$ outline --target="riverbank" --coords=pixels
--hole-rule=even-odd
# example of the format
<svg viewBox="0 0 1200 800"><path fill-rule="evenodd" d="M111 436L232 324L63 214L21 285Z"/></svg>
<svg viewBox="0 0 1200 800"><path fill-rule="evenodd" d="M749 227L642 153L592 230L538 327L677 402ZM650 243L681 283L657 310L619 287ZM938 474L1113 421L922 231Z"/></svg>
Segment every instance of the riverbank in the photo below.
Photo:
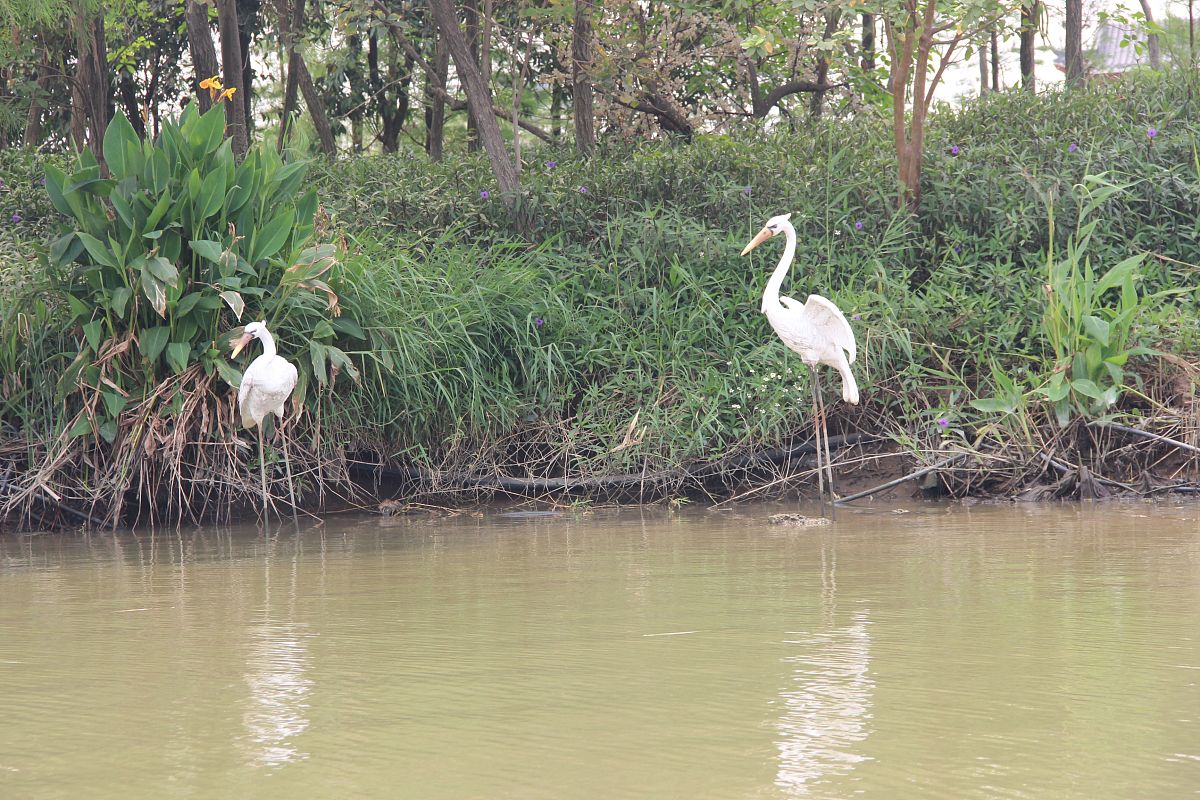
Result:
<svg viewBox="0 0 1200 800"><path fill-rule="evenodd" d="M870 437L900 455L860 464L895 464L882 479L958 457L934 477L946 494L1012 496L1078 473L1136 489L1197 480L1196 452L1089 423L1112 422L1196 446L1200 319L1197 313L1200 109L1186 77L1151 75L1068 95L995 95L958 112L939 112L931 131L921 214L896 213L887 129L867 119L818 121L793 136L611 149L592 161L545 149L523 174L534 240L518 238L482 160L459 153L440 166L406 154L313 163L308 183L318 190L315 240L335 245L337 263L326 276L343 312L336 329L309 328L283 315L280 350L302 369L302 399L287 431L303 504L314 511L348 496L369 503L371 478L355 463L381 464L421 500L470 501L496 492L569 499L615 495L644 502L789 494L808 487L807 465L779 455L807 447L811 431L807 371L775 338L757 306L777 253L764 246L744 260L737 253L769 216L790 209L802 243L785 294L826 294L844 310L858 338L862 406L830 405L832 434ZM0 286L9 298L0 321L0 500L6 527L73 525L83 513L101 525L232 518L258 503L255 442L235 424L229 382L199 365L116 396L99 371L67 373L87 344L61 289L66 277L34 254L64 223L40 185L44 157L2 152ZM280 442L271 438L267 458L273 494L285 497ZM239 324L226 310L222 331ZM861 448L851 459L881 455Z"/></svg>

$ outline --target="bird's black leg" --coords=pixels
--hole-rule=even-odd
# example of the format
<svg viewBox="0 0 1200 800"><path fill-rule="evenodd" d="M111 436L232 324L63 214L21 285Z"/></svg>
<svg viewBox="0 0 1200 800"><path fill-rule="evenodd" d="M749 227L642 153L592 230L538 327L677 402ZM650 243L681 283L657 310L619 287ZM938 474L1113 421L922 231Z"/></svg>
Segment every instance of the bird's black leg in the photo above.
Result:
<svg viewBox="0 0 1200 800"><path fill-rule="evenodd" d="M809 366L810 376L810 381L813 399L813 420L814 438L817 467L820 507L822 516L824 516L825 490L825 474L822 467L821 427L819 391L816 364Z"/></svg>
<svg viewBox="0 0 1200 800"><path fill-rule="evenodd" d="M287 436L284 425L284 420L281 416L279 419L279 430L283 445L286 476L288 481L289 495L293 516L294 522L298 527L298 513L289 453L288 449Z"/></svg>
<svg viewBox="0 0 1200 800"><path fill-rule="evenodd" d="M826 479L823 484L827 487L831 507L830 518L834 518L836 511L836 502L837 498L834 488L834 483L831 463L832 463L828 442L827 414L818 377L816 383L817 400L819 407L819 415L822 434L821 441L823 448L823 461ZM813 374L816 375L816 367Z"/></svg>

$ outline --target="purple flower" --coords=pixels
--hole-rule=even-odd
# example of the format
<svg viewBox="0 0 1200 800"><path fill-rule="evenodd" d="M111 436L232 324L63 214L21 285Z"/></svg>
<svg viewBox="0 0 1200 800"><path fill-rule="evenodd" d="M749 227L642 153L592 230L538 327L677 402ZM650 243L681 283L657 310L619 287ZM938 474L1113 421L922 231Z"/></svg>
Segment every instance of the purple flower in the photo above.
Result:
<svg viewBox="0 0 1200 800"><path fill-rule="evenodd" d="M545 323L544 319L540 317L534 318L535 327L539 328L543 326Z"/></svg>
<svg viewBox="0 0 1200 800"><path fill-rule="evenodd" d="M953 145L950 149L950 153L955 156L959 155L960 149L958 145Z"/></svg>
<svg viewBox="0 0 1200 800"><path fill-rule="evenodd" d="M545 165L548 170L554 170L557 166L557 162L553 160L545 162Z"/></svg>
<svg viewBox="0 0 1200 800"><path fill-rule="evenodd" d="M857 321L861 320L861 314L856 314L852 315L852 320Z"/></svg>
<svg viewBox="0 0 1200 800"><path fill-rule="evenodd" d="M750 186L746 186L743 190L743 194L749 197L752 193L752 187Z"/></svg>
<svg viewBox="0 0 1200 800"><path fill-rule="evenodd" d="M44 186L46 185L46 179L44 176L40 181L41 185Z"/></svg>
<svg viewBox="0 0 1200 800"><path fill-rule="evenodd" d="M586 186L580 186L578 190L581 193L587 194L588 190Z"/></svg>
<svg viewBox="0 0 1200 800"><path fill-rule="evenodd" d="M862 230L864 226L862 221L856 221L854 224L854 228L861 231Z"/></svg>
<svg viewBox="0 0 1200 800"><path fill-rule="evenodd" d="M18 213L14 213L10 218L10 222L15 224L21 222L23 217Z"/></svg>
<svg viewBox="0 0 1200 800"><path fill-rule="evenodd" d="M1077 151L1078 147L1077 143L1071 142L1068 148L1068 153L1073 153Z"/></svg>
<svg viewBox="0 0 1200 800"><path fill-rule="evenodd" d="M5 182L1 179L0 180L0 189L4 189L6 186Z"/></svg>
<svg viewBox="0 0 1200 800"><path fill-rule="evenodd" d="M956 254L960 254L961 252L961 245L957 244L955 244L952 248L954 253Z"/></svg>
<svg viewBox="0 0 1200 800"><path fill-rule="evenodd" d="M944 417L938 419L936 424L943 429L948 427L950 423L948 419Z"/></svg>
<svg viewBox="0 0 1200 800"><path fill-rule="evenodd" d="M480 198L484 200L489 199L490 195L488 190L481 190L480 193Z"/></svg>
<svg viewBox="0 0 1200 800"><path fill-rule="evenodd" d="M1153 140L1157 136L1158 132L1155 127L1150 127L1147 131L1147 135L1149 139Z"/></svg>

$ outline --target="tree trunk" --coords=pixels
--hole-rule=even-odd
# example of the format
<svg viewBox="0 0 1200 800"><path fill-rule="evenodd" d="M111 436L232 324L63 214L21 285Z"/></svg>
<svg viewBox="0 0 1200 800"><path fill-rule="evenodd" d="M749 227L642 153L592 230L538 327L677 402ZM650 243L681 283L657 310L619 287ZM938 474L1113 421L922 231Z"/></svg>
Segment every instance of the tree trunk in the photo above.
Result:
<svg viewBox="0 0 1200 800"><path fill-rule="evenodd" d="M862 13L861 18L862 33L861 38L861 69L865 72L873 72L875 68L876 44L876 26L875 15L871 13Z"/></svg>
<svg viewBox="0 0 1200 800"><path fill-rule="evenodd" d="M594 121L594 100L593 89L588 71L592 60L592 35L591 18L592 0L576 0L572 38L572 87L574 123L576 146L580 153L586 156L593 154L595 144Z"/></svg>
<svg viewBox="0 0 1200 800"><path fill-rule="evenodd" d="M426 107L425 117L426 125L426 152L431 161L438 162L442 159L444 144L444 128L446 101L445 93L448 73L449 51L445 37L434 27L427 39L434 42L435 49L432 72L427 72L425 93Z"/></svg>
<svg viewBox="0 0 1200 800"><path fill-rule="evenodd" d="M451 0L430 0L430 5L438 26L446 40L455 64L457 73L466 93L468 106L477 121L480 140L487 154L503 198L510 210L515 208L520 187L516 168L505 149L498 122L492 112L490 91L476 65L468 43L458 22L454 6Z"/></svg>
<svg viewBox="0 0 1200 800"><path fill-rule="evenodd" d="M994 27L990 34L991 62L991 87L992 91L1000 91L1000 75L999 42L998 35Z"/></svg>
<svg viewBox="0 0 1200 800"><path fill-rule="evenodd" d="M278 11L280 29L286 50L288 63L283 106L277 142L277 151L282 152L287 142L293 115L296 109L298 91L300 52L297 47L302 29L305 0L294 0L289 21L286 0L280 0Z"/></svg>
<svg viewBox="0 0 1200 800"><path fill-rule="evenodd" d="M42 99L49 87L50 79L49 51L43 45L41 55L35 89L28 109L26 123L22 140L25 147L33 148L38 146L41 142L43 132L42 111L43 113Z"/></svg>
<svg viewBox="0 0 1200 800"><path fill-rule="evenodd" d="M240 98L244 108L244 113L248 142L255 128L255 122L253 114L253 97L255 89L254 72L254 65L251 56L251 48L253 41L252 33L258 9L258 3L243 3L243 7L249 6L250 16L246 18L239 18L238 24L240 52L242 59L242 76L239 90L235 99Z"/></svg>
<svg viewBox="0 0 1200 800"><path fill-rule="evenodd" d="M1020 68L1022 79L1022 88L1031 93L1036 92L1035 59L1035 37L1037 33L1040 0L1032 0L1021 5L1020 52Z"/></svg>
<svg viewBox="0 0 1200 800"><path fill-rule="evenodd" d="M368 79L371 92L375 105L380 117L381 129L380 140L385 153L395 152L397 148L397 142L389 135L393 126L394 111L387 99L385 86L379 64L379 45L376 31L372 29L368 36Z"/></svg>
<svg viewBox="0 0 1200 800"><path fill-rule="evenodd" d="M207 6L193 0L188 0L185 7L185 14L188 42L194 70L192 89L199 102L199 109L202 113L211 109L212 101L208 91L199 89L199 81L219 75L219 67L212 39L207 10Z"/></svg>
<svg viewBox="0 0 1200 800"><path fill-rule="evenodd" d="M102 11L89 16L86 2L76 0L74 6L73 27L77 56L76 73L72 81L72 113L71 130L78 149L90 148L97 159L103 164L102 139L109 120L109 106L110 90L108 76L103 16Z"/></svg>
<svg viewBox="0 0 1200 800"><path fill-rule="evenodd" d="M1084 69L1082 53L1082 0L1066 0L1066 40L1065 63L1066 83L1070 86L1076 86L1080 84L1084 76Z"/></svg>
<svg viewBox="0 0 1200 800"><path fill-rule="evenodd" d="M139 137L146 138L145 122L143 118L136 88L131 75L123 70L118 81L118 87L126 117Z"/></svg>
<svg viewBox="0 0 1200 800"><path fill-rule="evenodd" d="M322 101L315 88L314 83L301 53L297 59L299 88L304 98L314 125L322 152L330 158L336 157L336 141Z"/></svg>
<svg viewBox="0 0 1200 800"><path fill-rule="evenodd" d="M989 48L986 43L978 46L980 81L980 92L981 96L988 93L990 89Z"/></svg>
<svg viewBox="0 0 1200 800"><path fill-rule="evenodd" d="M238 158L244 157L248 150L249 141L245 115L245 107L240 98L244 95L240 31L238 23L236 0L214 0L217 6L225 89L232 88L237 90L231 101L225 101L226 132L232 139L233 151Z"/></svg>
<svg viewBox="0 0 1200 800"><path fill-rule="evenodd" d="M1151 68L1157 70L1161 68L1161 60L1160 43L1158 34L1154 32L1147 33L1147 49L1149 61ZM1155 22L1148 0L1139 0L1146 22L1153 26Z"/></svg>
<svg viewBox="0 0 1200 800"><path fill-rule="evenodd" d="M835 8L825 12L825 26L823 36L823 41L829 41L837 30L840 20L841 9ZM829 70L829 59L823 52L817 55L816 66L816 83L822 86L826 84ZM819 90L812 93L810 97L810 115L815 117L820 116L823 106L825 94L824 90Z"/></svg>
<svg viewBox="0 0 1200 800"><path fill-rule="evenodd" d="M465 0L463 4L466 35L472 59L478 68L479 62L479 55L480 29L478 0ZM468 107L467 134L467 146L468 152L477 152L480 146L478 128L478 124L473 111ZM481 72L485 84L488 84L487 77Z"/></svg>

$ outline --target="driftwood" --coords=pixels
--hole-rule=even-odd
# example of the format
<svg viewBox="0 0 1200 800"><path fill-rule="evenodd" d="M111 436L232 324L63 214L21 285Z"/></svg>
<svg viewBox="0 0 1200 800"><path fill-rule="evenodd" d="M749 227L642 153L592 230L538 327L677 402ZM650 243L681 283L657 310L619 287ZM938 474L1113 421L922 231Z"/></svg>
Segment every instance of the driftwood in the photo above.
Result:
<svg viewBox="0 0 1200 800"><path fill-rule="evenodd" d="M935 464L917 470L904 476L892 480L867 490L861 491L848 496L835 500L835 504L843 504L869 496L925 475L950 465L965 457L966 453L958 453Z"/></svg>
<svg viewBox="0 0 1200 800"><path fill-rule="evenodd" d="M1200 453L1200 448L1162 435L1114 423L1094 422L1090 425L1144 438L1196 453Z"/></svg>

